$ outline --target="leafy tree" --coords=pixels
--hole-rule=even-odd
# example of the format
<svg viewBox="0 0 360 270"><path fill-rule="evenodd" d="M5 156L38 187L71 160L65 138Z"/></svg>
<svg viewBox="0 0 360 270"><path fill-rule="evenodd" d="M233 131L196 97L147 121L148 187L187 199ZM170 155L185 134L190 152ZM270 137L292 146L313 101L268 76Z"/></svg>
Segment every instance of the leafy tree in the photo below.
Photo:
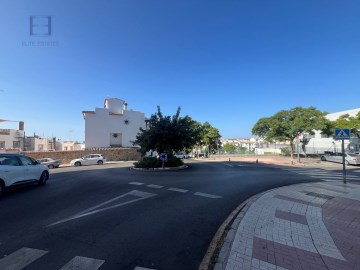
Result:
<svg viewBox="0 0 360 270"><path fill-rule="evenodd" d="M220 145L220 140L221 136L218 129L215 128L211 126L212 125L208 122L206 122L202 125L201 132L201 144L209 147L210 153Z"/></svg>
<svg viewBox="0 0 360 270"><path fill-rule="evenodd" d="M351 133L351 135L360 138L360 113L359 111L355 117L353 117L348 114L341 115L337 120L331 122L329 126L329 134L334 134L336 128L345 128L350 129Z"/></svg>
<svg viewBox="0 0 360 270"><path fill-rule="evenodd" d="M140 131L137 135L133 145L139 145L142 155L151 150L156 150L159 154L164 152L169 154L193 147L200 139L201 129L202 131L201 124L193 120L190 116L180 117L180 106L177 110L175 115L171 116L164 116L161 111L158 105L156 113L152 114L149 120L149 125L148 129L140 129Z"/></svg>
<svg viewBox="0 0 360 270"><path fill-rule="evenodd" d="M252 133L267 140L277 140L284 141L288 140L290 142L291 154L291 158L293 158L294 146L294 139L299 137L299 135L306 132L307 133L314 134L314 130L324 130L329 127L329 121L325 117L325 113L318 110L314 107L305 108L301 107L296 107L289 110L283 110L270 117L267 117L259 119L252 129Z"/></svg>
<svg viewBox="0 0 360 270"><path fill-rule="evenodd" d="M233 152L237 149L236 148L233 144L226 143L228 144L226 144L223 146L223 150L227 152Z"/></svg>

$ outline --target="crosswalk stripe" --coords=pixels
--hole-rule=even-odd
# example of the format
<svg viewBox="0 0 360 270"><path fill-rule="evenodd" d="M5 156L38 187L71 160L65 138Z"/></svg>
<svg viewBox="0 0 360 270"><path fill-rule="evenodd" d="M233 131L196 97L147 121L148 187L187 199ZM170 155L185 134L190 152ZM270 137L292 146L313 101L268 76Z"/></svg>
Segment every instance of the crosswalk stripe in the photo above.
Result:
<svg viewBox="0 0 360 270"><path fill-rule="evenodd" d="M222 198L222 196L215 195L199 192L195 192L194 195L199 196L210 198L216 199L218 198Z"/></svg>
<svg viewBox="0 0 360 270"><path fill-rule="evenodd" d="M84 257L76 256L59 270L96 270L101 267L101 265L106 261L102 260Z"/></svg>
<svg viewBox="0 0 360 270"><path fill-rule="evenodd" d="M49 252L47 251L24 247L12 253L6 257L0 260L0 269L3 270L20 270L25 268L25 267L41 257L47 253Z"/></svg>
<svg viewBox="0 0 360 270"><path fill-rule="evenodd" d="M176 188L169 187L171 188L168 188L167 190L179 192L183 193L188 192L188 190Z"/></svg>

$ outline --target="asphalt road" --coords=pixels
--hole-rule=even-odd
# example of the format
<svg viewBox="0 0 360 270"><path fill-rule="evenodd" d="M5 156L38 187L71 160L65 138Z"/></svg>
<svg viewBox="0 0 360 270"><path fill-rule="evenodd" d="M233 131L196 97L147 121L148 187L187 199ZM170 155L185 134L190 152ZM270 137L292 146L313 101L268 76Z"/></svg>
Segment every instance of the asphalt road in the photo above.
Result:
<svg viewBox="0 0 360 270"><path fill-rule="evenodd" d="M252 195L275 187L315 180L305 175L299 175L266 165L235 162L211 162L187 161L189 168L179 171L138 171L130 170L131 163L112 164L100 166L55 169L51 171L51 178L45 187L32 186L9 191L0 202L0 266L2 270L17 261L18 268L7 268L17 270L22 265L28 270L75 269L70 266L81 264L88 270L96 269L101 265L100 270L111 269L133 269L140 267L155 269L189 270L197 269L214 235L227 216L241 203Z"/></svg>

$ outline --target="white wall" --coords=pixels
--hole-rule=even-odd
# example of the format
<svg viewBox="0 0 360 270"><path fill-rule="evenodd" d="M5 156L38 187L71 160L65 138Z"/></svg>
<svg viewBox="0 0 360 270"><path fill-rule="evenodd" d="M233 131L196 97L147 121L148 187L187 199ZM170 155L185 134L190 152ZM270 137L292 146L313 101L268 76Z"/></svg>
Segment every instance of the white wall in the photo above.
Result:
<svg viewBox="0 0 360 270"><path fill-rule="evenodd" d="M14 141L18 141L20 144L20 148L22 151L24 144L24 131L20 130L8 129L0 129L0 142L5 142L5 146L4 149L13 149L14 147L13 143ZM0 149L2 148L0 145Z"/></svg>
<svg viewBox="0 0 360 270"><path fill-rule="evenodd" d="M129 110L122 110L122 113L112 114L109 108L96 108L94 112L83 112L85 120L85 144L86 148L93 147L110 147L111 134L117 133L119 140L121 136L121 147L133 147L131 141L135 140L136 136L139 131L140 127L145 128L145 115L141 112ZM125 124L125 120L128 120L128 124ZM116 143L120 142L118 139Z"/></svg>

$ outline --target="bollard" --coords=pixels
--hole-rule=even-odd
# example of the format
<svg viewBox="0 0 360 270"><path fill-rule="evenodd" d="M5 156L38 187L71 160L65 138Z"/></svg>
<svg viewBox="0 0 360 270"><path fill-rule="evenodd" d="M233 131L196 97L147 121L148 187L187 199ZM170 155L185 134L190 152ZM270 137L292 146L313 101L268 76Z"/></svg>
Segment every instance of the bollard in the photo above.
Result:
<svg viewBox="0 0 360 270"><path fill-rule="evenodd" d="M258 159L256 159L256 164L258 164Z"/></svg>
<svg viewBox="0 0 360 270"><path fill-rule="evenodd" d="M229 163L231 161L229 157Z"/></svg>

